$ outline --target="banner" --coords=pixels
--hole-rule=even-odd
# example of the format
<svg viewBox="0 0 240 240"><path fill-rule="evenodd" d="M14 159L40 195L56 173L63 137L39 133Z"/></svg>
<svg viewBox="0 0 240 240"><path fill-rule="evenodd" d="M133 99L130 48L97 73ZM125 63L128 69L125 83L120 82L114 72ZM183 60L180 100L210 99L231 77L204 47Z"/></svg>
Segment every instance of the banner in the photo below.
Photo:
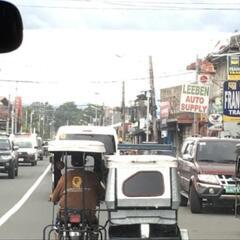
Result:
<svg viewBox="0 0 240 240"><path fill-rule="evenodd" d="M180 105L180 111L183 112L203 113L207 114L208 113L209 99L209 90L210 90L209 86L205 85L191 84L187 84L182 86L181 100Z"/></svg>
<svg viewBox="0 0 240 240"><path fill-rule="evenodd" d="M222 131L223 129L222 115L220 114L209 114L208 119L208 130L218 131Z"/></svg>
<svg viewBox="0 0 240 240"><path fill-rule="evenodd" d="M239 122L240 120L240 81L226 81L224 82L223 97L223 112L224 116L223 118L224 122Z"/></svg>
<svg viewBox="0 0 240 240"><path fill-rule="evenodd" d="M166 118L170 117L169 116L170 108L170 102L168 101L164 101L166 102L160 102L160 117L161 119Z"/></svg>

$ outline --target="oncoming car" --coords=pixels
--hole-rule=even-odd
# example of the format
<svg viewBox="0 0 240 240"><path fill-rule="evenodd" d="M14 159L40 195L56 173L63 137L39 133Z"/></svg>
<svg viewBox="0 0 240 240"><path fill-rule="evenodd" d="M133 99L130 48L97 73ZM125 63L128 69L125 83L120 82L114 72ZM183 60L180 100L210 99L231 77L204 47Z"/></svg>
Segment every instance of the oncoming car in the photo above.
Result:
<svg viewBox="0 0 240 240"><path fill-rule="evenodd" d="M13 179L16 176L18 176L18 159L16 151L18 148L17 146L13 146L12 142L10 140L7 136L0 136L0 172L5 173L7 173L9 178Z"/></svg>
<svg viewBox="0 0 240 240"><path fill-rule="evenodd" d="M18 162L21 163L29 163L33 166L37 165L38 157L38 150L37 146L34 146L33 142L28 139L22 138L16 138L14 142L15 145L18 146Z"/></svg>

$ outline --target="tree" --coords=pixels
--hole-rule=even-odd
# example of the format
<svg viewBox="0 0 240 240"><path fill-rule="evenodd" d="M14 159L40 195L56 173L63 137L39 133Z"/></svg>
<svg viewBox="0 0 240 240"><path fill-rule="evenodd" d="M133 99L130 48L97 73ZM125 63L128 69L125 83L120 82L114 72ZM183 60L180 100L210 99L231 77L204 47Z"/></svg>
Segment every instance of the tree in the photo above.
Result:
<svg viewBox="0 0 240 240"><path fill-rule="evenodd" d="M50 128L54 120L54 114L55 110L54 107L47 102L33 102L31 105L23 107L23 118L24 118L23 122L24 122L22 130L24 132L35 132L39 134L43 139L47 139L51 138Z"/></svg>
<svg viewBox="0 0 240 240"><path fill-rule="evenodd" d="M58 107L56 110L55 115L55 130L57 130L60 126L67 125L79 125L81 117L82 110L77 108L77 105L73 102L66 102Z"/></svg>

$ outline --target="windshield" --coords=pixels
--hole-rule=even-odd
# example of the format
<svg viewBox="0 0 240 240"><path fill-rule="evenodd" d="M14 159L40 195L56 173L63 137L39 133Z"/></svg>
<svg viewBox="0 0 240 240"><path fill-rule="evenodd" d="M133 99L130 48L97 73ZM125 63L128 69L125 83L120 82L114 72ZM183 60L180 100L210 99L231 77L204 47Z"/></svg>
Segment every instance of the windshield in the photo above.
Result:
<svg viewBox="0 0 240 240"><path fill-rule="evenodd" d="M10 150L10 143L8 139L0 139L0 150Z"/></svg>
<svg viewBox="0 0 240 240"><path fill-rule="evenodd" d="M236 154L235 152L236 148L236 144L240 142L236 141L207 141L205 142L203 141L198 143L197 150L197 161L202 162L208 162L227 163L232 163L237 160L236 159Z"/></svg>
<svg viewBox="0 0 240 240"><path fill-rule="evenodd" d="M14 142L16 143L14 144L20 148L32 148L33 146L31 142Z"/></svg>
<svg viewBox="0 0 240 240"><path fill-rule="evenodd" d="M104 145L106 150L106 154L112 154L116 152L115 141L114 136L110 135L94 134L65 134L64 136L64 140L89 140L102 142Z"/></svg>
<svg viewBox="0 0 240 240"><path fill-rule="evenodd" d="M107 226L107 238L114 239L162 239L184 239L169 236L170 229L178 223L181 230L188 230L191 239L211 240L222 239L240 239L240 223L234 216L232 208L226 214L225 200L240 194L240 186L236 188L230 178L234 175L235 145L237 141L203 141L207 139L240 138L240 0L5 0L14 4L18 7L23 19L23 40L21 45L16 51L0 54L0 135L4 138L9 134L19 147L14 151L16 163L2 166L1 161L7 161L8 156L0 159L0 198L1 202L0 219L0 239L43 239L43 229L45 225L58 222L56 218L59 207L47 201L52 191L52 174L57 174L54 168L49 168L61 150L76 151L76 140L99 141L104 144L107 155L130 154L141 154L140 159L147 156L142 154L172 155L177 156L177 167L183 167L183 176L176 169L181 197L174 193L179 188L168 178L160 177L152 163L145 169L146 162L141 163L138 170L138 162L128 167L128 163L118 164L125 169L121 173L116 169L103 169L116 164L104 154L100 156L101 160L94 170L98 172L106 191L106 196L111 198L110 203L103 203L97 199L101 213L95 212L101 226ZM161 209L156 197L154 206L148 209L149 213L141 217L142 225L132 227L128 224L138 221L134 215L137 211L144 211L134 196L141 196L147 200L151 194L164 198L168 195L182 201L178 204L169 198L169 209ZM174 152L156 148L152 151L121 151L116 145L115 138L119 143L148 144L164 144L171 145ZM63 231L67 225L62 229L53 229L50 239L77 238L91 238L91 236L78 236L81 232L76 230L75 234ZM67 135L68 142L57 140L61 129L69 133L85 133ZM218 175L222 175L221 192L216 188L203 189L204 185L211 186L220 180ZM49 142L49 146L41 149L37 143L36 138ZM137 228L136 232L139 236L122 236L125 228L132 232ZM129 197L137 207L132 211L127 208ZM1 31L5 26L0 20L0 46L2 40L6 41ZM195 166L195 157L202 166L192 171L188 168ZM0 3L0 19L5 17L5 9ZM192 177L196 173L202 181L199 186ZM123 201L123 208L118 212L119 201L114 201L115 197ZM218 199L223 200L224 208L216 208ZM202 214L192 214L192 208L202 209ZM122 229L115 228L117 223L127 223ZM95 127L109 127L105 130L95 131ZM115 180L114 184L108 190L110 178ZM215 198L208 204L208 197L211 193ZM125 182L129 170L133 177ZM196 147L195 136L202 142ZM112 212L106 215L106 208L110 206ZM173 179L176 170L168 172ZM91 135L94 132L109 135ZM154 219L149 219L149 214L154 214ZM156 228L157 223L161 223L160 230ZM185 139L192 137L188 142L184 145ZM65 169L59 172L59 180ZM170 185L171 189L164 188L166 184ZM226 198L219 195L228 193ZM122 182L116 181L121 176ZM235 210L240 214L240 207ZM124 156L130 159L135 156ZM98 238L106 239L99 234ZM167 222L169 226L163 226Z"/></svg>

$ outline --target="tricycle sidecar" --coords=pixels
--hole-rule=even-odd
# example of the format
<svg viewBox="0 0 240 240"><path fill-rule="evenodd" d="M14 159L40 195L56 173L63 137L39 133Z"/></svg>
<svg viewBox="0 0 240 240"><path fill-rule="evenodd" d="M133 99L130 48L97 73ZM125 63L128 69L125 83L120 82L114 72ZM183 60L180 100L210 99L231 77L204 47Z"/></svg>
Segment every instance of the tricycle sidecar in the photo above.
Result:
<svg viewBox="0 0 240 240"><path fill-rule="evenodd" d="M177 177L177 162L175 157L164 155L122 155L118 156L111 156L107 158L106 165L109 170L108 174L105 200L109 213L109 240L122 240L151 239L160 240L165 239L178 240L182 239L181 232L178 226L177 217L177 213L180 202L179 187Z"/></svg>

